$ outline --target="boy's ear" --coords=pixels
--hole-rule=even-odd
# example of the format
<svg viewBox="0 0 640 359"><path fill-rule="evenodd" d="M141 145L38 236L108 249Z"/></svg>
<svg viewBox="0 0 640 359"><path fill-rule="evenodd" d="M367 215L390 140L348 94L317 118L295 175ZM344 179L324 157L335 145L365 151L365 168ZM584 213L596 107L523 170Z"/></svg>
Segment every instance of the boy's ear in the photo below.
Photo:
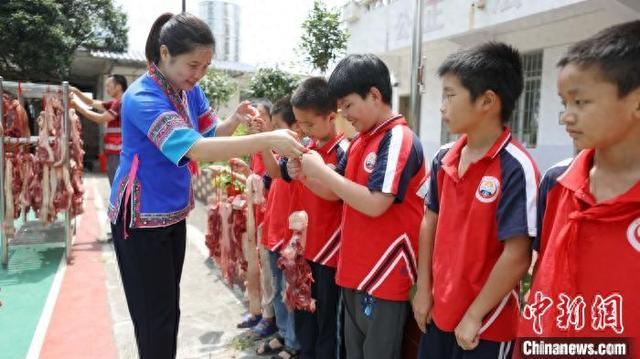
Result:
<svg viewBox="0 0 640 359"><path fill-rule="evenodd" d="M373 86L369 89L369 95L372 96L373 99L377 101L381 101L382 99L382 95L378 88Z"/></svg>
<svg viewBox="0 0 640 359"><path fill-rule="evenodd" d="M487 111L497 107L500 103L500 99L498 95L492 90L487 90L481 97L476 100L480 102L481 109L487 110Z"/></svg>
<svg viewBox="0 0 640 359"><path fill-rule="evenodd" d="M636 89L629 95L633 96L633 101L634 109L633 111L636 118L640 120L640 87Z"/></svg>
<svg viewBox="0 0 640 359"><path fill-rule="evenodd" d="M329 113L328 117L329 121L332 121L336 119L337 117L337 113L334 111L333 111Z"/></svg>

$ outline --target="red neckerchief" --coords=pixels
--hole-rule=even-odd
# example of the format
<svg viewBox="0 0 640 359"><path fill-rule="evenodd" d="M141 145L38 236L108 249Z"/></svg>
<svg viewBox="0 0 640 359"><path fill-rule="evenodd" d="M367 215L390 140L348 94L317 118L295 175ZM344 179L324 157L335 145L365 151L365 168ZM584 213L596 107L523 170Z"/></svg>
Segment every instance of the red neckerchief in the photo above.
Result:
<svg viewBox="0 0 640 359"><path fill-rule="evenodd" d="M599 222L603 225L613 222L622 221L640 216L640 183L636 184L626 193L613 199L597 203L589 191L589 171L593 163L594 150L583 150L576 158L570 167L558 179L558 184L573 192L571 198L577 210L570 212L568 220L559 233L557 237L550 238L544 250L531 293L535 293L538 288L537 283L545 283L551 292L542 294L555 298L561 293L565 293L570 296L577 294L578 289L575 279L577 275L574 263L578 255L577 248L579 229L584 222ZM554 332L554 321L546 322L551 327L544 327L542 332Z"/></svg>

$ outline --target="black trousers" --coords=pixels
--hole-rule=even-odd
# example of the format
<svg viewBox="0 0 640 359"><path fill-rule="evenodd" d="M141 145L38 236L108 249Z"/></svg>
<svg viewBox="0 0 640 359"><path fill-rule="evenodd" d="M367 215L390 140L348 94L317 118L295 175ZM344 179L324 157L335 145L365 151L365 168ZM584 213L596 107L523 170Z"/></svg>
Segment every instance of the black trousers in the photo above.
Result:
<svg viewBox="0 0 640 359"><path fill-rule="evenodd" d="M418 357L420 359L492 359L496 358L501 359L508 359L512 357L513 351L513 342L496 342L485 340L480 340L478 346L472 350L466 351L459 346L455 337L455 333L444 331L438 328L432 320L428 325L426 332L421 339Z"/></svg>
<svg viewBox="0 0 640 359"><path fill-rule="evenodd" d="M402 342L407 314L410 309L407 301L393 301L370 297L363 292L347 288L342 289L345 308L345 330L346 358L351 359L401 359ZM368 311L365 310L367 301L373 301Z"/></svg>
<svg viewBox="0 0 640 359"><path fill-rule="evenodd" d="M329 359L336 358L338 349L338 306L340 298L340 291L335 281L336 269L309 261L315 283L312 284L312 298L316 299L316 311L312 313L305 311L294 311L296 336L301 346L300 357L304 359L316 359L314 358Z"/></svg>
<svg viewBox="0 0 640 359"><path fill-rule="evenodd" d="M124 230L121 212L116 225L112 225L113 240L119 268L130 315L133 321L139 356L142 359L152 359L175 358L180 314L179 304L180 288L179 288L185 253L186 237L186 224L184 220L171 226L148 229L127 229L129 237L124 240Z"/></svg>

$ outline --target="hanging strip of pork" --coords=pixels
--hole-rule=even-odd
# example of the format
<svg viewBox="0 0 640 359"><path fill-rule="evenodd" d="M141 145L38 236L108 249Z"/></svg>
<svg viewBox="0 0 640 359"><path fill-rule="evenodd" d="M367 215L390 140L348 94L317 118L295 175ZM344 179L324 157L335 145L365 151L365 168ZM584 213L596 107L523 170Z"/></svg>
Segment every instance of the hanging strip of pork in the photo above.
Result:
<svg viewBox="0 0 640 359"><path fill-rule="evenodd" d="M42 172L34 170L42 180L39 188L33 185L31 187L35 190L40 190L42 195L38 196L41 200L38 205L33 208L39 208L39 219L44 223L49 223L51 218L51 204L53 195L51 192L51 166L55 160L54 153L50 143L50 139L52 115L53 109L45 96L45 108L40 114L38 118L39 134L36 152L37 162Z"/></svg>
<svg viewBox="0 0 640 359"><path fill-rule="evenodd" d="M43 195L42 183L43 181L43 166L39 159L38 159L37 155L32 155L31 171L31 175L28 179L28 189L30 202L30 206L35 212L37 217L39 216L41 205L42 207Z"/></svg>
<svg viewBox="0 0 640 359"><path fill-rule="evenodd" d="M33 173L33 169L34 155L26 151L26 150L23 146L17 155L17 163L21 166L20 170L22 175L22 185L19 197L20 201L20 206L22 213L27 214L31 206L32 200L32 194L29 190L30 183L34 174Z"/></svg>
<svg viewBox="0 0 640 359"><path fill-rule="evenodd" d="M218 196L215 194L208 198L208 204L209 204L207 212L208 217L207 220L207 230L205 236L205 243L209 251L209 255L220 268L220 257L221 221L219 210Z"/></svg>
<svg viewBox="0 0 640 359"><path fill-rule="evenodd" d="M233 209L229 200L222 200L219 206L219 212L221 219L220 255L220 269L227 284L232 285L235 278L235 264L232 260L233 255L232 250L233 232L232 234L233 216Z"/></svg>
<svg viewBox="0 0 640 359"><path fill-rule="evenodd" d="M289 218L289 226L293 233L292 237L287 245L282 251L282 255L279 259L277 265L283 272L286 284L284 296L284 301L289 310L302 310L314 312L316 308L315 300L311 296L311 286L314 281L309 263L304 258L304 245L306 241L306 234L308 222L308 217L306 212L302 211L292 212Z"/></svg>
<svg viewBox="0 0 640 359"><path fill-rule="evenodd" d="M84 212L82 206L83 200L84 190L82 182L84 153L83 142L81 136L82 129L80 119L74 109L69 110L70 122L70 157L71 183L73 191L71 202L71 216L74 217Z"/></svg>
<svg viewBox="0 0 640 359"><path fill-rule="evenodd" d="M3 136L10 137L26 137L30 136L30 132L28 122L28 117L26 112L17 99L11 99L7 94L3 94L2 98L3 114L2 123L5 131ZM19 145L15 144L5 144L4 151L6 153L18 152Z"/></svg>
<svg viewBox="0 0 640 359"><path fill-rule="evenodd" d="M80 119L74 108L69 110L70 122L70 158L76 161L76 164L78 168L82 169L85 152L83 149L83 141L81 136L82 130Z"/></svg>
<svg viewBox="0 0 640 359"><path fill-rule="evenodd" d="M74 189L71 184L69 172L65 166L54 167L52 172L51 170L52 178L52 193L54 193L52 201L52 205L56 214L68 210L71 204L71 199Z"/></svg>
<svg viewBox="0 0 640 359"><path fill-rule="evenodd" d="M246 241L247 223L246 211L247 203L244 194L240 194L233 197L232 203L233 213L233 230L232 253L232 259L236 266L237 279L244 280L248 265L248 264L245 258L243 245Z"/></svg>

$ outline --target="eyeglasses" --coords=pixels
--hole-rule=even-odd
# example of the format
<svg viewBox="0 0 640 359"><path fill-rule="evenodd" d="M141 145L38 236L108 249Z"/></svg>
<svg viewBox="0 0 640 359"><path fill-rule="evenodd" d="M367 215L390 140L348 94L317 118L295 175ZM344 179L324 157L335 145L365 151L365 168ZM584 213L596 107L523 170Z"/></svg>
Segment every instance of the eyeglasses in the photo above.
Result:
<svg viewBox="0 0 640 359"><path fill-rule="evenodd" d="M456 94L443 94L441 99L441 103L445 104L450 104L452 99L455 95Z"/></svg>

